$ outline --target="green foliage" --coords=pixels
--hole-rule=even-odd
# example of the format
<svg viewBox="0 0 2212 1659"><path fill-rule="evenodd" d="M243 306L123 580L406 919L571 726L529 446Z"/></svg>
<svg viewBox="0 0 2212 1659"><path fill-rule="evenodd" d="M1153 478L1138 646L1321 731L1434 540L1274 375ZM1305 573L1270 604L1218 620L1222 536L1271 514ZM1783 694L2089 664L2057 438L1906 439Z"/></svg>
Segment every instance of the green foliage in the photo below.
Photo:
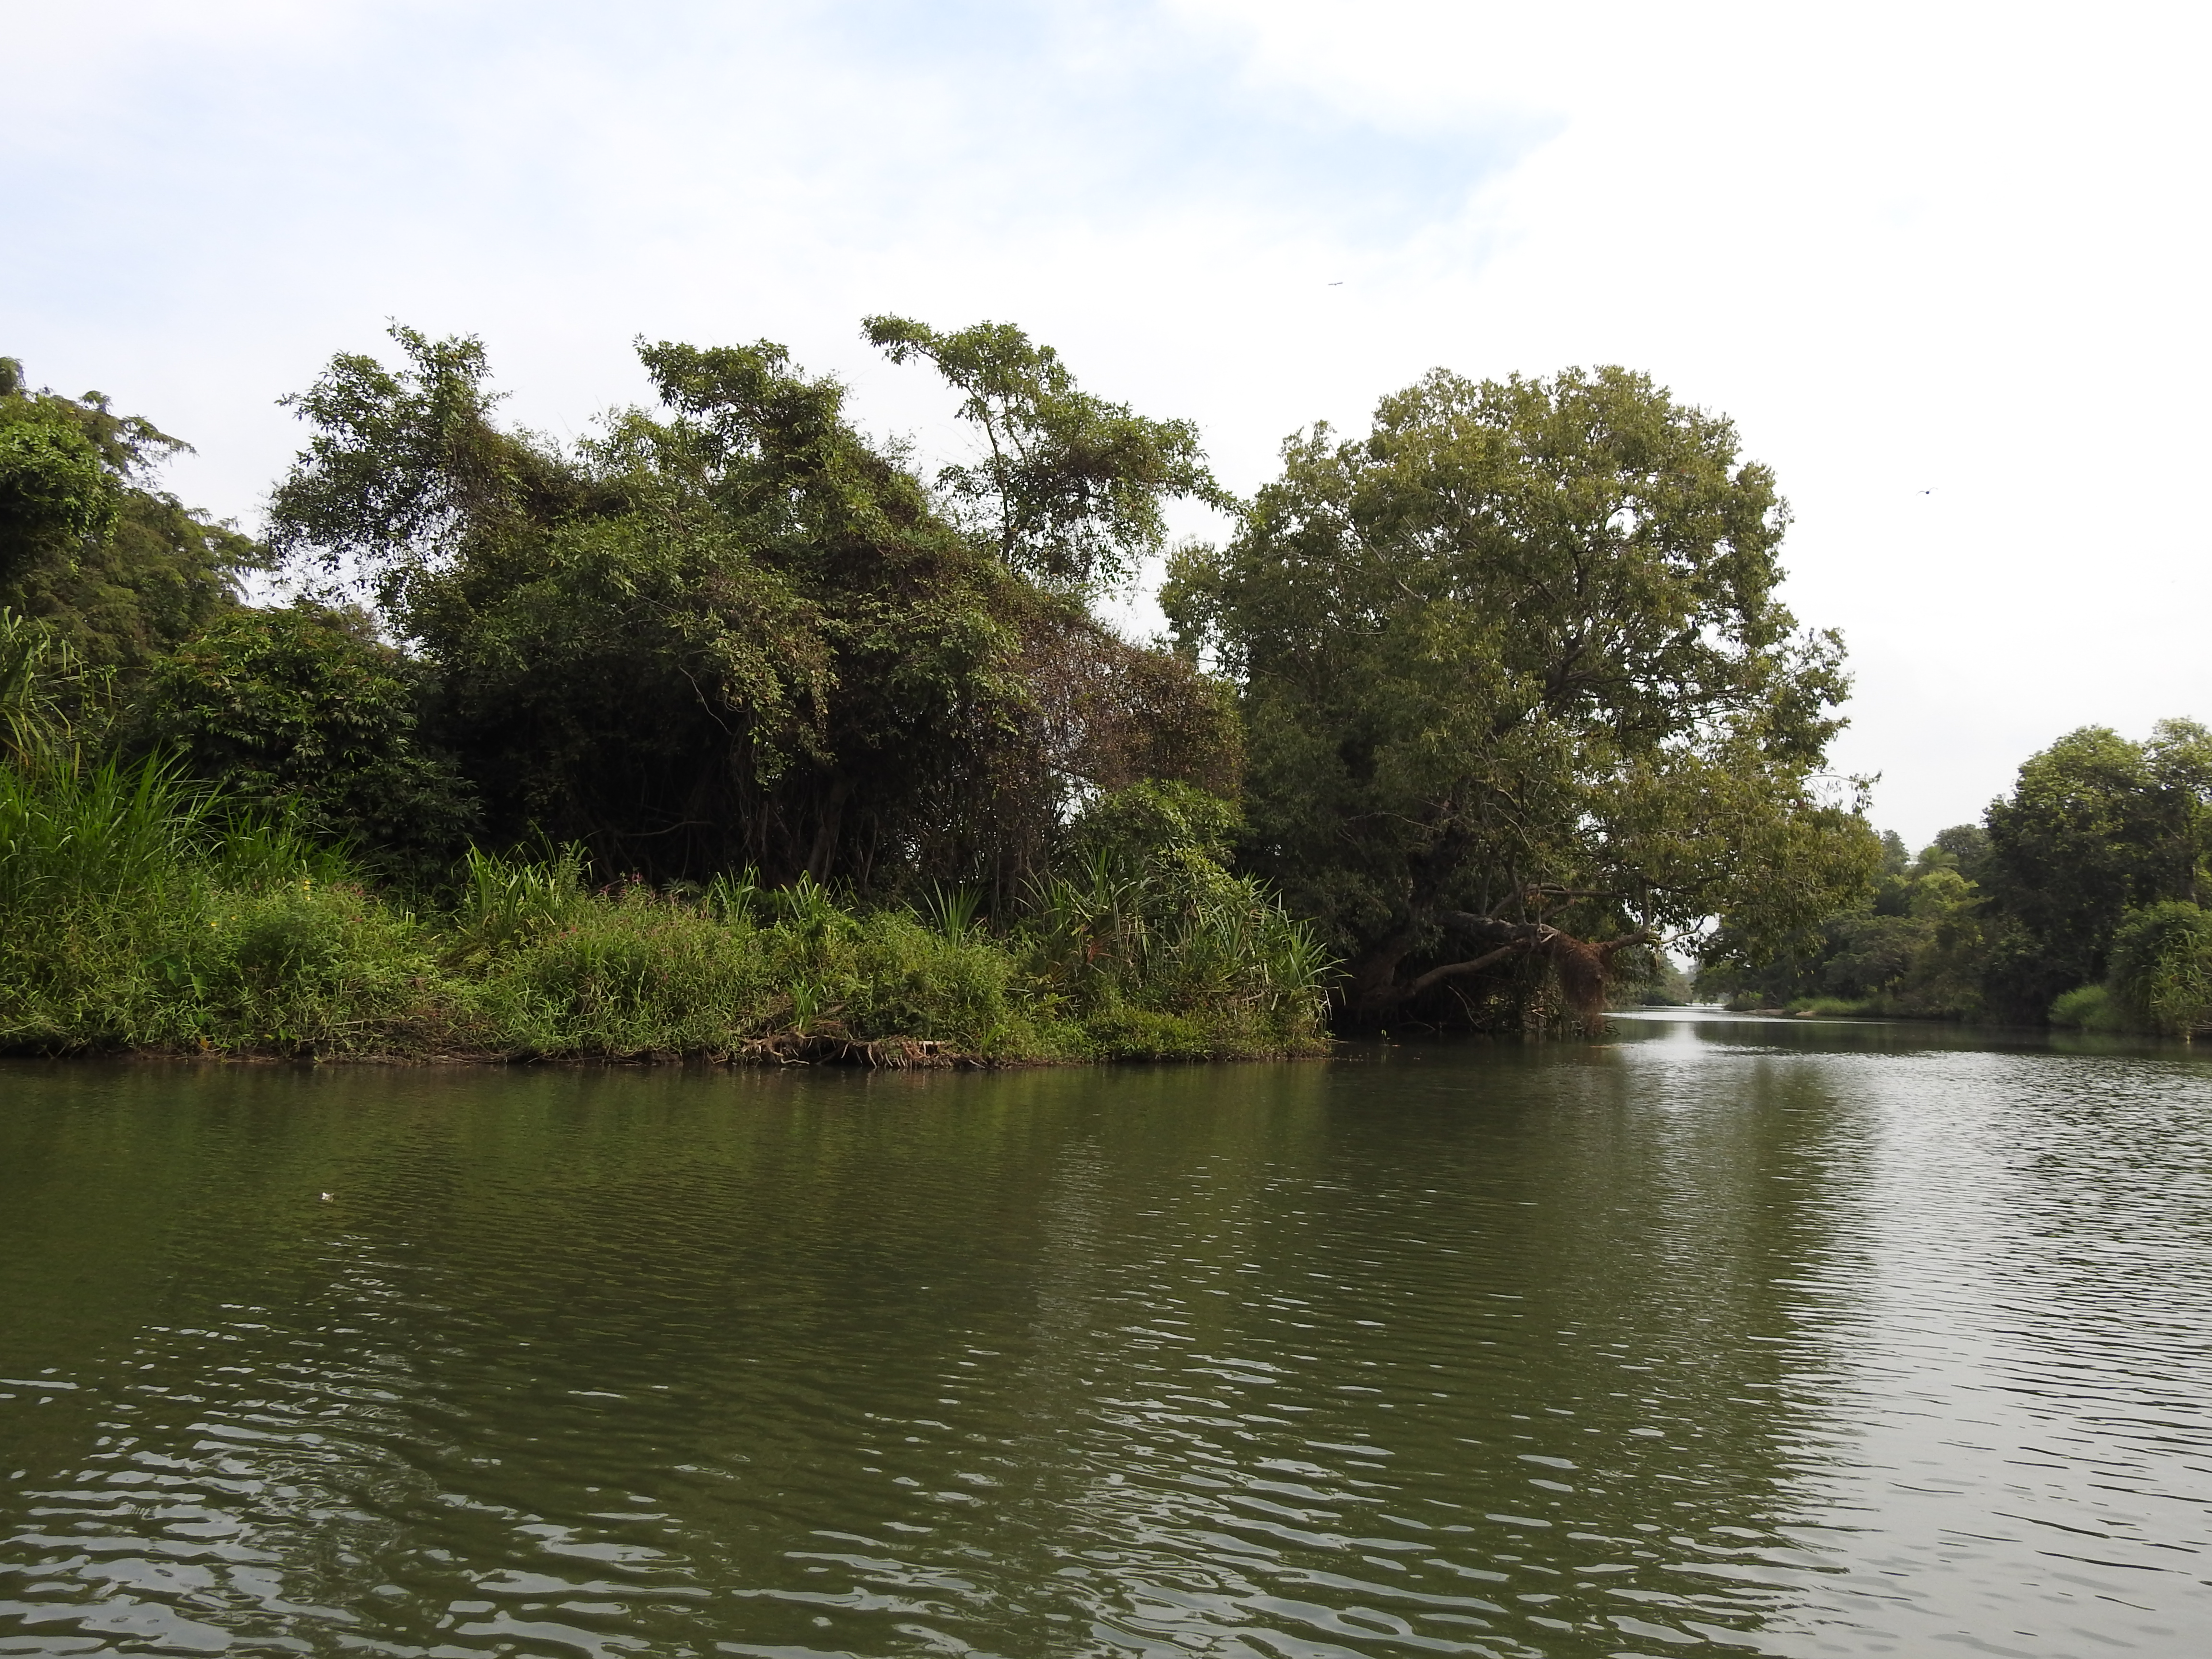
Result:
<svg viewBox="0 0 2212 1659"><path fill-rule="evenodd" d="M567 449L495 425L482 345L395 330L404 367L343 356L293 405L314 431L272 503L273 535L288 555L360 572L386 619L415 645L439 683L440 735L483 793L491 840L512 843L536 833L586 843L600 866L702 883L742 867L890 891L980 878L1002 898L1044 860L1066 794L1095 777L1118 783L1131 763L1175 769L1174 746L1144 736L1203 730L1220 701L1185 664L1117 642L1073 600L1044 593L933 511L919 480L866 443L844 416L842 387L795 370L781 346L640 348L666 412L618 411L596 440ZM1216 741L1194 744L1199 763L1220 770ZM1108 492L1088 508L1111 519L1122 498Z"/></svg>
<svg viewBox="0 0 2212 1659"><path fill-rule="evenodd" d="M1660 1006L1685 1006L1697 1000L1692 977L1671 952L1650 945L1622 951L1614 957L1609 1000L1614 1007Z"/></svg>
<svg viewBox="0 0 2212 1659"><path fill-rule="evenodd" d="M132 722L137 744L179 754L191 774L219 787L230 799L292 809L326 836L348 842L380 867L423 883L440 876L460 849L475 815L471 793L448 758L426 750L417 738L418 709L427 690L420 665L377 640L366 616L304 601L283 609L227 611L192 641L153 663Z"/></svg>
<svg viewBox="0 0 2212 1659"><path fill-rule="evenodd" d="M37 404L18 398L0 404L0 581L9 579L45 550L103 537L112 530L119 513L119 491L91 441L75 426Z"/></svg>
<svg viewBox="0 0 2212 1659"><path fill-rule="evenodd" d="M1929 848L1922 855L1923 863L1943 859L1967 881L1979 885L1985 880L1990 854L1990 837L1987 830L1978 823L1953 826L1939 832Z"/></svg>
<svg viewBox="0 0 2212 1659"><path fill-rule="evenodd" d="M161 463L187 447L142 417L118 415L97 392L76 399L26 387L19 362L0 358L0 605L46 623L88 667L129 667L183 640L234 599L235 577L265 562L261 549L234 529L190 511L151 482Z"/></svg>
<svg viewBox="0 0 2212 1659"><path fill-rule="evenodd" d="M65 640L52 627L0 606L0 761L24 769L64 761L105 736L110 713L110 675L86 669Z"/></svg>
<svg viewBox="0 0 2212 1659"><path fill-rule="evenodd" d="M492 854L471 848L464 860L459 896L450 930L454 959L464 963L488 961L548 934L569 922L586 903L584 848L572 842L544 863Z"/></svg>
<svg viewBox="0 0 2212 1659"><path fill-rule="evenodd" d="M1326 1018L1326 995L1336 975L1334 961L1311 926L1291 917L1256 878L1231 874L1219 860L1236 819L1229 805L1188 787L1138 785L1095 801L1075 828L1079 874L1049 877L1036 887L1026 930L1036 973L1097 1032L1110 1053L1223 1053L1224 1019L1234 1034L1226 1051L1297 1052L1312 1045Z"/></svg>
<svg viewBox="0 0 2212 1659"><path fill-rule="evenodd" d="M1911 861L1911 856L1901 837L1893 830L1881 831L1881 874L1884 878L1898 878L1905 875Z"/></svg>
<svg viewBox="0 0 2212 1659"><path fill-rule="evenodd" d="M224 811L216 796L182 778L173 764L156 758L130 766L112 758L88 767L70 756L27 767L0 768L0 909L27 927L43 911L67 912L87 903L161 902L161 896L180 884L206 878L232 883L338 868L337 863L283 817Z"/></svg>
<svg viewBox="0 0 2212 1659"><path fill-rule="evenodd" d="M1236 803L1187 783L1147 780L1103 793L1086 805L1073 824L1069 839L1079 862L1103 854L1118 872L1133 872L1151 860L1194 854L1218 864L1227 860L1243 821Z"/></svg>
<svg viewBox="0 0 2212 1659"><path fill-rule="evenodd" d="M349 1047L343 1035L360 1023L386 1024L390 994L409 976L404 949L411 924L359 890L332 886L344 869L281 819L235 812L160 761L81 767L67 760L0 769L0 1046L20 1048Z"/></svg>
<svg viewBox="0 0 2212 1659"><path fill-rule="evenodd" d="M1117 885L1118 912L1093 924L1072 953L1048 917L1000 937L976 923L970 896L950 896L933 925L902 911L856 908L806 876L780 890L726 877L694 896L629 881L594 893L574 846L541 863L472 853L448 914L423 920L366 890L340 858L316 848L285 821L252 816L156 761L133 767L0 769L0 1050L126 1048L239 1054L750 1058L855 1058L884 1064L1300 1053L1324 1047L1319 989L1326 969L1304 933L1251 888L1200 860Z"/></svg>
<svg viewBox="0 0 2212 1659"><path fill-rule="evenodd" d="M2184 1038L2212 1027L2212 915L2191 902L2170 900L2129 912L2114 934L2111 949L2111 990L2126 1020L2135 1029Z"/></svg>
<svg viewBox="0 0 2212 1659"><path fill-rule="evenodd" d="M729 920L634 884L574 908L558 929L536 936L493 964L471 996L489 1036L503 1050L523 1054L767 1054L880 1048L895 1060L937 1046L976 1060L1052 1057L1066 1037L1040 1016L1012 954L982 938L951 939L896 912L858 915L821 902L820 891L793 896L777 921Z"/></svg>
<svg viewBox="0 0 2212 1659"><path fill-rule="evenodd" d="M1985 825L1954 825L1901 870L1892 851L1868 903L1835 914L1758 963L1724 957L1710 962L1700 984L1750 1006L1799 1006L1815 994L1851 1000L1863 1012L2041 1022L2102 1030L2132 1030L2185 1035L2200 1015L2196 919L2212 885L2212 732L2189 720L2163 720L2143 744L2098 726L2074 731L2022 764L2014 792L1990 805Z"/></svg>
<svg viewBox="0 0 2212 1659"><path fill-rule="evenodd" d="M1529 950L1562 928L1589 936L1723 921L1729 948L1753 957L1838 907L1871 878L1880 849L1861 818L1813 788L1845 684L1833 635L1802 635L1773 595L1785 514L1766 469L1741 461L1727 422L1677 404L1642 375L1609 368L1545 380L1474 383L1440 371L1381 403L1370 435L1348 441L1320 427L1286 444L1283 477L1265 488L1227 550L1186 550L1173 562L1163 602L1186 649L1212 654L1243 687L1249 774L1243 857L1352 961L1352 1011L1371 1020L1397 1018L1429 968L1469 953L1451 918L1519 927ZM1446 1017L1452 987L1435 986L1425 1017Z"/></svg>
<svg viewBox="0 0 2212 1659"><path fill-rule="evenodd" d="M1985 882L2013 933L1992 955L1990 989L1999 1008L2014 1018L2037 1018L2061 991L2105 979L2113 937L2127 911L2170 900L2202 902L2212 890L2212 732L2190 720L2161 721L2148 742L2137 744L2101 726L2076 730L2022 764L2014 792L1989 808Z"/></svg>
<svg viewBox="0 0 2212 1659"><path fill-rule="evenodd" d="M1972 1018L1980 1014L1986 950L1985 895L1960 872L1954 847L1972 846L1972 837L1954 829L1908 861L1894 855L1902 844L1893 833L1883 835L1884 871L1860 905L1832 915L1802 932L1760 963L1716 953L1699 974L1699 989L1743 1006L1924 1018Z"/></svg>
<svg viewBox="0 0 2212 1659"><path fill-rule="evenodd" d="M947 465L939 474L938 485L972 527L993 542L1008 568L1048 584L1082 591L1127 582L1164 543L1164 504L1173 498L1192 498L1225 506L1228 499L1204 465L1196 427L1188 421L1152 421L1079 390L1056 352L1011 325L984 323L947 333L906 319L879 315L865 319L865 336L898 364L925 358L963 395L960 414L981 429L988 452L976 466Z"/></svg>
<svg viewBox="0 0 2212 1659"><path fill-rule="evenodd" d="M2048 1023L2053 1026L2101 1033L2112 1033L2124 1030L2124 1012L2105 985L2081 986L2055 999L2048 1012Z"/></svg>
<svg viewBox="0 0 2212 1659"><path fill-rule="evenodd" d="M917 908L920 919L948 941L957 943L966 939L976 925L983 895L973 887L950 887L934 884Z"/></svg>

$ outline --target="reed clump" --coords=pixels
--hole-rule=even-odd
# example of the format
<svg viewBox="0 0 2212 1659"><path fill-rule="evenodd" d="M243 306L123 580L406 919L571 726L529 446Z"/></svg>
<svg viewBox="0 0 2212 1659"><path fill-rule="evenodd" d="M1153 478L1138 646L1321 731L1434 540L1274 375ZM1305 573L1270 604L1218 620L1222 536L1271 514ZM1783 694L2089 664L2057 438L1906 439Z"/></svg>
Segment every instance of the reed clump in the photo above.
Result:
<svg viewBox="0 0 2212 1659"><path fill-rule="evenodd" d="M280 815L238 810L159 761L89 765L62 754L0 769L0 1048L15 1052L125 1051L311 1057L817 1060L908 1065L1291 1054L1325 1048L1326 955L1258 886L1174 848L1121 868L1102 857L1078 878L1045 880L1019 915L987 919L974 892L939 888L902 907L860 908L807 878L780 889L726 876L703 890L594 883L580 849L550 849L536 859L471 852L449 889L410 905L373 888L345 859Z"/></svg>

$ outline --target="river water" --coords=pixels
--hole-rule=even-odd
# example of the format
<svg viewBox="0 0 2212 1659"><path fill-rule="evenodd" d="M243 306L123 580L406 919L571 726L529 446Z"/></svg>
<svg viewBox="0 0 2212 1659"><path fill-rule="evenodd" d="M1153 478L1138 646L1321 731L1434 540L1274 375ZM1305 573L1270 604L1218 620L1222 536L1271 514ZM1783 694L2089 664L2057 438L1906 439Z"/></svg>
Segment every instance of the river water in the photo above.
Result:
<svg viewBox="0 0 2212 1659"><path fill-rule="evenodd" d="M646 1070L312 1070L12 1063L0 1073L0 1653L811 1655L2204 1655L2212 1638L2212 1066L2186 1049L2011 1046L1900 1026L1626 1018L1603 1045L1370 1047L1330 1064L925 1075Z"/></svg>

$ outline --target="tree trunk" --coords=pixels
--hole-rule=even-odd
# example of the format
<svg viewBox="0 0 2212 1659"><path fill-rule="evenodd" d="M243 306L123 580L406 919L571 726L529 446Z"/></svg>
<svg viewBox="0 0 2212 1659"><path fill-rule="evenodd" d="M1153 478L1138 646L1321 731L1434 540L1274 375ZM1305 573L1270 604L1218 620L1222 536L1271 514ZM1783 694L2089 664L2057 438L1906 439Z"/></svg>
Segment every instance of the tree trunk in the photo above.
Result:
<svg viewBox="0 0 2212 1659"><path fill-rule="evenodd" d="M813 846L806 866L806 873L817 882L826 882L833 866L840 836L843 807L852 788L849 781L840 775L833 781L822 805Z"/></svg>
<svg viewBox="0 0 2212 1659"><path fill-rule="evenodd" d="M1411 923L1378 943L1352 965L1343 994L1344 1006L1362 1023L1382 1021L1405 1000L1395 983L1397 969L1418 934L1417 927Z"/></svg>

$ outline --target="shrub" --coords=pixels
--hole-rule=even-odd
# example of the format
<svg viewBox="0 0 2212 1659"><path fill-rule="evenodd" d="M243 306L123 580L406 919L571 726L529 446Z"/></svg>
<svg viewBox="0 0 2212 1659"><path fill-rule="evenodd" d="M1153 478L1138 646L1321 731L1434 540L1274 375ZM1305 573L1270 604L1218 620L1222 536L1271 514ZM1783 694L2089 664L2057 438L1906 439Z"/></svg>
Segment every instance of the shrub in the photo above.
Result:
<svg viewBox="0 0 2212 1659"><path fill-rule="evenodd" d="M2096 1032L2110 1032L2124 1029L2121 1011L2106 986L2100 984L2081 987L2058 996L2051 1006L2047 1017L2053 1026Z"/></svg>
<svg viewBox="0 0 2212 1659"><path fill-rule="evenodd" d="M875 1060L1224 1056L1311 1051L1324 1046L1321 993L1328 966L1311 936L1261 890L1191 848L1152 859L1122 878L1103 854L1085 882L1048 884L1041 915L1009 936L987 932L963 896L941 893L927 920L906 911L857 912L811 878L766 890L749 876L720 878L702 893L657 891L638 881L591 892L578 848L537 862L472 852L447 912L426 921L365 888L339 856L313 848L289 818L238 812L218 794L150 760L135 767L0 769L0 1047L45 1050L109 1048L320 1055L470 1051L520 1057L860 1057Z"/></svg>
<svg viewBox="0 0 2212 1659"><path fill-rule="evenodd" d="M2111 979L2113 992L2130 1024L2147 1031L2185 1037L2212 1024L2212 915L2185 901L2168 901L2127 912L2112 939Z"/></svg>
<svg viewBox="0 0 2212 1659"><path fill-rule="evenodd" d="M178 752L191 772L235 799L294 806L323 833L349 842L380 867L420 883L439 878L461 848L477 813L471 791L448 759L425 748L417 738L417 705L425 690L420 665L375 638L369 619L360 613L304 602L276 610L236 609L219 617L202 635L155 664L134 721L138 744Z"/></svg>

